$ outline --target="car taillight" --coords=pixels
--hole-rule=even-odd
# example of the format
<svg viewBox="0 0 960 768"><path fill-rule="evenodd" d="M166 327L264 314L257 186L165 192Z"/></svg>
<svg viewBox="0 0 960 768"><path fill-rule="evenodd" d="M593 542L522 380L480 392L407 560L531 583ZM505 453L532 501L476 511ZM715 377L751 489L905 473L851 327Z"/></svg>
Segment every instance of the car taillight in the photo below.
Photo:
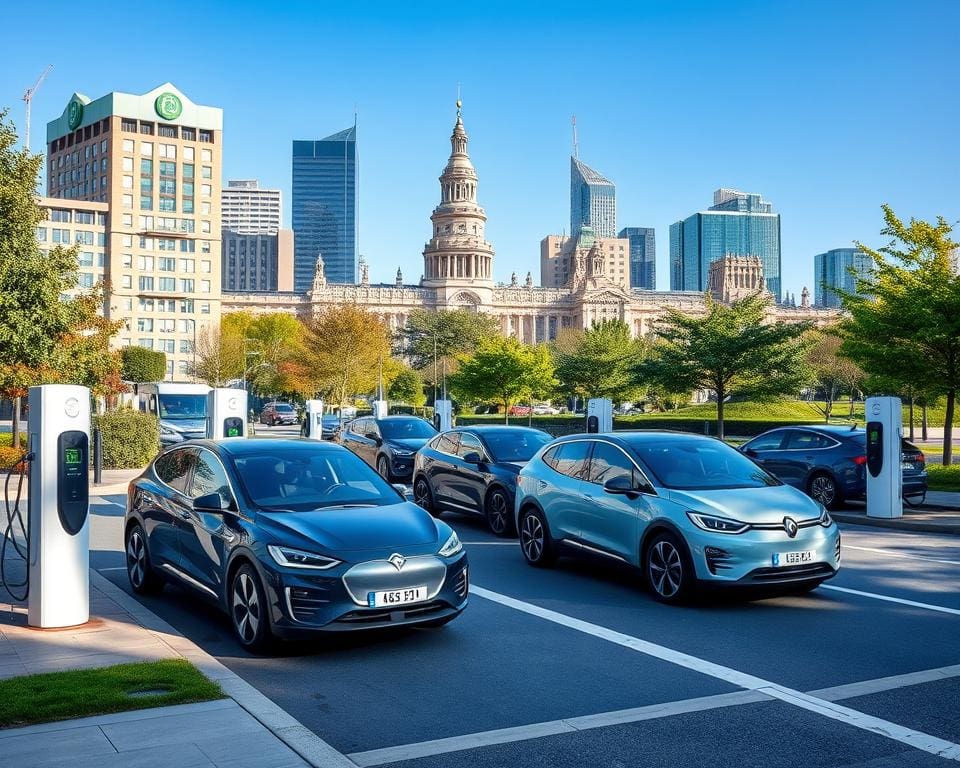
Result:
<svg viewBox="0 0 960 768"><path fill-rule="evenodd" d="M866 455L862 455L853 457L852 458L853 463L859 466L865 465L867 460Z"/></svg>
<svg viewBox="0 0 960 768"><path fill-rule="evenodd" d="M916 463L921 464L925 463L925 455L921 453L914 457L915 464Z"/></svg>

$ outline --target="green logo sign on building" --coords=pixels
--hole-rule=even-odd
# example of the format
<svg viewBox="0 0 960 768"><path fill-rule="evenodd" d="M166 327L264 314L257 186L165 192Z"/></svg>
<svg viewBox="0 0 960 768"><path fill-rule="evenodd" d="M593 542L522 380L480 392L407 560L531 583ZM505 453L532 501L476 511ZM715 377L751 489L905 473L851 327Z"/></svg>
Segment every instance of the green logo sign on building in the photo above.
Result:
<svg viewBox="0 0 960 768"><path fill-rule="evenodd" d="M178 96L170 92L164 92L158 96L155 102L155 109L158 115L166 120L173 120L179 117L182 112L182 103Z"/></svg>
<svg viewBox="0 0 960 768"><path fill-rule="evenodd" d="M83 104L77 100L73 100L69 103L67 117L68 115L68 126L70 130L74 130L79 126L82 121L83 115Z"/></svg>

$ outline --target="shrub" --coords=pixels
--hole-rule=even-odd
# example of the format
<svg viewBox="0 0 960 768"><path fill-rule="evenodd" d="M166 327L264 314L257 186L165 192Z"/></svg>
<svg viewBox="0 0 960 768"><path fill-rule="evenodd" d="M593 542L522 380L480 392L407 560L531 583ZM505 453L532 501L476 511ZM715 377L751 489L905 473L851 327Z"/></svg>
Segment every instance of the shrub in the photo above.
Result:
<svg viewBox="0 0 960 768"><path fill-rule="evenodd" d="M12 433L0 433L0 447L11 447L13 435ZM21 446L26 446L27 442L27 435L24 431L20 433L21 441Z"/></svg>
<svg viewBox="0 0 960 768"><path fill-rule="evenodd" d="M8 445L4 446L0 445L0 470L7 470L14 466L26 452L26 448L14 449ZM0 483L6 479L5 474L0 479Z"/></svg>
<svg viewBox="0 0 960 768"><path fill-rule="evenodd" d="M102 431L103 454L103 469L130 469L143 467L156 456L159 450L159 421L155 416L130 409L122 409L94 417L94 426L98 426Z"/></svg>
<svg viewBox="0 0 960 768"><path fill-rule="evenodd" d="M127 381L139 382L162 381L166 375L166 356L164 352L151 350L138 346L131 346L121 349L122 369L122 378Z"/></svg>

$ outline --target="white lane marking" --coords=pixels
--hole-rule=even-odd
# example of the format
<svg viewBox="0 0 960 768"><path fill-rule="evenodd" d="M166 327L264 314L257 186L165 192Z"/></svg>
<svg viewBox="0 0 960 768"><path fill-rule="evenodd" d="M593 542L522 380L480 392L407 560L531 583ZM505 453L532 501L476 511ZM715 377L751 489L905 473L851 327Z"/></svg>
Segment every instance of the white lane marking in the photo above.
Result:
<svg viewBox="0 0 960 768"><path fill-rule="evenodd" d="M885 549L857 546L843 543L841 547L845 550L849 549L881 554L887 556L924 561L955 565L960 565L959 561L928 557L923 555L916 555L903 553Z"/></svg>
<svg viewBox="0 0 960 768"><path fill-rule="evenodd" d="M819 589L823 589L841 592L883 601L895 603L937 612L955 615L960 615L960 609L953 608L920 602L907 599L874 593L833 585L821 584Z"/></svg>
<svg viewBox="0 0 960 768"><path fill-rule="evenodd" d="M398 746L353 753L346 756L361 768L483 747L623 724L770 700L767 696L751 691L738 691L729 693L670 702L583 716L486 731Z"/></svg>
<svg viewBox="0 0 960 768"><path fill-rule="evenodd" d="M116 567L103 567L94 569L100 572L117 571L126 570L126 566L118 566Z"/></svg>
<svg viewBox="0 0 960 768"><path fill-rule="evenodd" d="M960 676L960 664L954 665L881 678L826 688L807 692L809 695L829 701L835 701L883 692L925 683L938 681Z"/></svg>
<svg viewBox="0 0 960 768"><path fill-rule="evenodd" d="M528 614L709 676L724 680L742 688L759 692L806 710L897 741L938 756L960 761L960 745L811 696L746 673L659 645L498 593L474 585L471 591L475 595Z"/></svg>
<svg viewBox="0 0 960 768"><path fill-rule="evenodd" d="M89 504L92 506L112 506L125 507L125 505L117 502L111 501L100 496L91 496L89 499Z"/></svg>
<svg viewBox="0 0 960 768"><path fill-rule="evenodd" d="M502 541L463 541L463 545L468 545L507 546L520 547L517 541L510 542Z"/></svg>

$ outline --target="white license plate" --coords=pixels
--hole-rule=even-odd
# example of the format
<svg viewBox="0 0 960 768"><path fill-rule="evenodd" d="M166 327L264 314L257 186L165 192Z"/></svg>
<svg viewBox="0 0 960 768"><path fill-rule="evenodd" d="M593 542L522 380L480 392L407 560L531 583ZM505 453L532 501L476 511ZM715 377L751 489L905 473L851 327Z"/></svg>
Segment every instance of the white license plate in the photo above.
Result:
<svg viewBox="0 0 960 768"><path fill-rule="evenodd" d="M385 591L368 592L368 607L390 607L418 602L427 599L428 591L426 585L402 589Z"/></svg>
<svg viewBox="0 0 960 768"><path fill-rule="evenodd" d="M913 463L907 462L902 462L901 465L901 469L904 470L912 470L915 468Z"/></svg>
<svg viewBox="0 0 960 768"><path fill-rule="evenodd" d="M813 562L815 558L815 551L811 550L801 551L776 553L772 555L772 563L773 567L778 567L808 564Z"/></svg>

